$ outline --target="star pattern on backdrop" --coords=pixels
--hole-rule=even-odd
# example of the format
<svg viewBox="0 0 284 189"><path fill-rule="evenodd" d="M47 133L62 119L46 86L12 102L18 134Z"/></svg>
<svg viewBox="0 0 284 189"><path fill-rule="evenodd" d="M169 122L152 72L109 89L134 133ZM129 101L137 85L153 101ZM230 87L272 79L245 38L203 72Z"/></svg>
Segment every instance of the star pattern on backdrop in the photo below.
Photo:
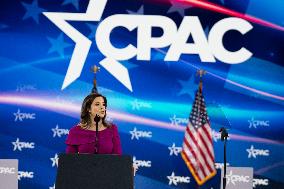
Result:
<svg viewBox="0 0 284 189"><path fill-rule="evenodd" d="M64 3L63 1L62 5L66 5L71 4L77 9L75 10L79 10L79 0L64 0Z"/></svg>
<svg viewBox="0 0 284 189"><path fill-rule="evenodd" d="M182 88L181 89L177 95L178 96L184 95L188 95L193 99L194 99L195 93L195 91L198 85L195 83L194 79L194 75L193 75L187 80L178 80L178 81Z"/></svg>
<svg viewBox="0 0 284 189"><path fill-rule="evenodd" d="M42 13L42 12L46 11L46 10L38 6L38 2L39 1L35 0L30 4L23 2L22 3L22 4L26 10L25 14L22 19L25 20L29 18L32 18L38 25L39 23L39 17Z"/></svg>
<svg viewBox="0 0 284 189"><path fill-rule="evenodd" d="M86 24L90 31L90 34L88 36L89 39L94 40L95 40L95 36L97 28L99 24L99 23L95 25L96 24L92 24L86 23Z"/></svg>
<svg viewBox="0 0 284 189"><path fill-rule="evenodd" d="M192 6L188 5L183 4L185 3L180 3L174 0L170 0L171 6L167 12L168 13L172 13L176 12L182 17L186 16L185 15L185 9L192 8Z"/></svg>
<svg viewBox="0 0 284 189"><path fill-rule="evenodd" d="M48 53L52 53L55 52L59 54L61 58L64 58L64 49L70 46L72 45L68 43L67 44L64 40L64 37L62 33L56 38L52 38L48 37L48 41L51 43L51 47L49 48Z"/></svg>
<svg viewBox="0 0 284 189"><path fill-rule="evenodd" d="M127 10L128 15L129 14L138 15L144 15L144 6L143 5L136 11Z"/></svg>

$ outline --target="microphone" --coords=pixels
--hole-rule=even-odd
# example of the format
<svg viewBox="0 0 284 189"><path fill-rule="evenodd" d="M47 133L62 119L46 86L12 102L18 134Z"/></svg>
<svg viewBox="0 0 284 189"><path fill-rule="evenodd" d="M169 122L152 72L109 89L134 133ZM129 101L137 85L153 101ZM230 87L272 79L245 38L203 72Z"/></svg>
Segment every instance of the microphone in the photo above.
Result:
<svg viewBox="0 0 284 189"><path fill-rule="evenodd" d="M223 188L221 189L226 189L226 182L227 184L226 179L227 181L226 172L226 160L227 162L226 158L227 160L226 155L226 147L227 137L229 137L227 130L225 127L221 127L219 131L221 134L221 141L224 141L224 168L223 183Z"/></svg>
<svg viewBox="0 0 284 189"><path fill-rule="evenodd" d="M98 146L99 148L98 144L99 146L98 142L99 143L98 139L99 141L98 136L98 123L100 120L101 119L99 115L97 113L95 117L94 116L94 120L96 123L96 131L95 146L95 154L98 154Z"/></svg>
<svg viewBox="0 0 284 189"><path fill-rule="evenodd" d="M97 124L99 122L101 118L100 117L97 113L95 117L94 116L94 120Z"/></svg>
<svg viewBox="0 0 284 189"><path fill-rule="evenodd" d="M221 134L221 141L227 140L227 139L229 136L226 128L222 127L221 127L219 131Z"/></svg>

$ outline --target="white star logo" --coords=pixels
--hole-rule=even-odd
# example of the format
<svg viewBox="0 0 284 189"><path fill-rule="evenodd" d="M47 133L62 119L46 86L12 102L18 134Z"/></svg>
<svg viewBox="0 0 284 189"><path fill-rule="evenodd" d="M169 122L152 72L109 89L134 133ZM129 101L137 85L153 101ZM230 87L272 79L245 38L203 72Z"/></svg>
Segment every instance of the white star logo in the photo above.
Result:
<svg viewBox="0 0 284 189"><path fill-rule="evenodd" d="M54 157L55 158L50 158L50 159L52 162L52 167L56 166L57 168L58 166L58 160L59 158L57 152Z"/></svg>
<svg viewBox="0 0 284 189"><path fill-rule="evenodd" d="M254 119L254 117L252 117L251 120L248 120L249 124L249 128L253 128L251 127L257 128L257 125Z"/></svg>
<svg viewBox="0 0 284 189"><path fill-rule="evenodd" d="M180 147L176 147L175 144L174 142L173 145L167 148L170 150L170 156L174 155L173 154L177 156L178 156L178 155L182 150L182 148Z"/></svg>
<svg viewBox="0 0 284 189"><path fill-rule="evenodd" d="M176 114L175 116L175 113L173 117L170 117L171 125L178 126Z"/></svg>
<svg viewBox="0 0 284 189"><path fill-rule="evenodd" d="M232 169L229 174L226 174L227 181L226 184L227 186L230 182L234 185L235 185L235 181L231 178L234 176L232 172Z"/></svg>
<svg viewBox="0 0 284 189"><path fill-rule="evenodd" d="M132 110L140 110L140 105L137 99L135 99L132 103L131 101L132 106Z"/></svg>
<svg viewBox="0 0 284 189"><path fill-rule="evenodd" d="M171 185L172 184L177 185L177 183L175 177L176 179L175 174L173 171L172 174L169 176L166 177L168 178L169 182L168 184Z"/></svg>
<svg viewBox="0 0 284 189"><path fill-rule="evenodd" d="M13 151L17 150L18 149L20 151L22 151L21 142L20 143L19 138L16 138L18 139L14 142L11 143L15 146L14 147Z"/></svg>
<svg viewBox="0 0 284 189"><path fill-rule="evenodd" d="M107 2L107 0L90 0L87 9L85 13L73 13L51 12L44 12L43 14L50 20L76 43L66 75L62 87L63 90L65 88L73 82L80 76L86 59L92 43L92 41L82 34L66 21L100 21ZM125 67L115 60L109 57L105 57L102 61L98 62L109 72L125 86L132 92L132 88L130 80L128 71Z"/></svg>
<svg viewBox="0 0 284 189"><path fill-rule="evenodd" d="M248 158L252 158L250 157L256 158L255 150L253 145L251 145L250 149L246 149L246 150L248 153Z"/></svg>
<svg viewBox="0 0 284 189"><path fill-rule="evenodd" d="M139 139L138 132L136 126L133 131L130 131L131 136L131 140L133 140L135 137L138 141Z"/></svg>
<svg viewBox="0 0 284 189"><path fill-rule="evenodd" d="M20 109L18 109L16 113L13 113L15 117L15 120L14 121L20 120L18 121L23 121L22 116L20 115L22 115L20 111Z"/></svg>
<svg viewBox="0 0 284 189"><path fill-rule="evenodd" d="M57 136L60 137L61 137L61 134L59 134L59 130L58 123L55 128L52 128L53 133L53 137Z"/></svg>

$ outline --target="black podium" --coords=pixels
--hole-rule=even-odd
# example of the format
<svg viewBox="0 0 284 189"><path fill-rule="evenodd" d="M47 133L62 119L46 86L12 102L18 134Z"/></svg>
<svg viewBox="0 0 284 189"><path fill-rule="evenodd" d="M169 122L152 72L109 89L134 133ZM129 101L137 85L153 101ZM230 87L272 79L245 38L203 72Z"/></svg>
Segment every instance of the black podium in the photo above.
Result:
<svg viewBox="0 0 284 189"><path fill-rule="evenodd" d="M60 154L59 157L58 168L55 187L57 189L133 189L133 182L132 161L132 157L123 155L122 156L116 155L106 155L84 154Z"/></svg>

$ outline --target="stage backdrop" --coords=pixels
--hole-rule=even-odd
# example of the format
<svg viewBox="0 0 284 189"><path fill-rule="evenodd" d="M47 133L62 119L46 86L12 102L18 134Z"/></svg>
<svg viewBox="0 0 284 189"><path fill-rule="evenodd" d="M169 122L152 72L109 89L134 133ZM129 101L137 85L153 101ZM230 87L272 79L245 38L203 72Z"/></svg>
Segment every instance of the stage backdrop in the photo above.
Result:
<svg viewBox="0 0 284 189"><path fill-rule="evenodd" d="M98 91L108 97L108 120L116 124L119 130L124 154L132 155L134 163L139 169L135 178L135 187L151 189L180 188L196 188L196 183L180 155L186 125L187 125L199 79L195 72L201 68L208 72L203 78L203 92L213 134L213 143L217 168L222 167L223 157L223 145L218 132L221 127L229 127L228 154L228 165L235 167L254 167L254 189L269 188L277 189L284 188L284 148L283 144L284 78L284 45L284 2L280 0L223 0L197 1L189 0L182 2L171 0L56 0L3 0L0 7L0 66L0 112L1 123L0 132L0 159L19 159L19 189L54 189L58 154L65 151L65 140L70 128L79 122L81 104L84 97L90 93L94 76L90 69L94 65L102 67L97 74ZM217 175L200 188L219 188L220 176L219 171ZM243 182L238 175L231 175L234 182Z"/></svg>

